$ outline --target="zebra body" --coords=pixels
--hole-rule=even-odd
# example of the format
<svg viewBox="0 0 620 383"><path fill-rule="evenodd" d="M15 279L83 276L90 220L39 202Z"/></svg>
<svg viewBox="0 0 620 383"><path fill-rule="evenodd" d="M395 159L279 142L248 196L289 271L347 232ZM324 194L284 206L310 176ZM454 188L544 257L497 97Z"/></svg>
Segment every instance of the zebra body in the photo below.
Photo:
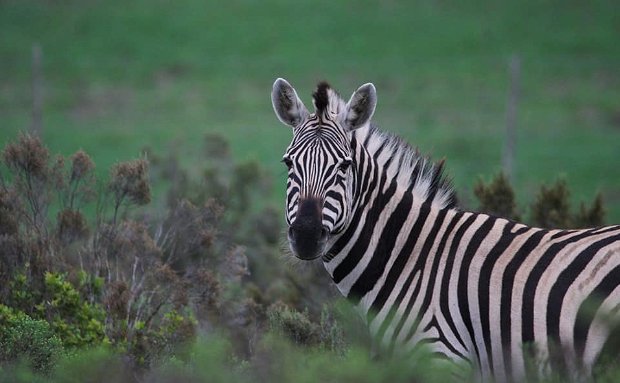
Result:
<svg viewBox="0 0 620 383"><path fill-rule="evenodd" d="M360 87L346 104L326 83L321 83L314 95L315 113L310 114L286 80L278 79L274 84L272 100L279 119L294 128L294 138L283 159L289 169L287 188L287 209L288 237L292 252L301 259L321 259L341 293L358 306L381 352L407 353L424 344L437 355L453 361L471 364L482 377L503 381L524 379L526 367L523 344L535 344L536 357L543 360L561 351L560 365L588 373L608 338L611 323L617 321L620 304L620 226L583 230L549 230L530 227L504 219L457 209L455 195L442 173L442 163L434 164L395 136L381 132L369 123L376 104L376 92L371 83Z"/></svg>

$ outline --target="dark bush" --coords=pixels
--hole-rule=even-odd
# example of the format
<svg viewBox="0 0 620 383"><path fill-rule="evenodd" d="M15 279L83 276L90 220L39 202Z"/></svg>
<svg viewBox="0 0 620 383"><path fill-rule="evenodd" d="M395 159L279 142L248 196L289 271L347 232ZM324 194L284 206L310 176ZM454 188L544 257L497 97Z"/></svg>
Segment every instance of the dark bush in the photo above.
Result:
<svg viewBox="0 0 620 383"><path fill-rule="evenodd" d="M520 215L517 211L517 207L515 198L515 194L507 178L501 171L486 185L481 177L474 187L474 195L478 198L479 204L478 210L485 213L518 221L521 219Z"/></svg>
<svg viewBox="0 0 620 383"><path fill-rule="evenodd" d="M111 170L110 181L108 186L112 193L114 209L113 218L113 222L116 223L120 207L127 203L131 203L137 205L144 205L149 203L151 199L150 190L150 186L148 178L148 162L143 159L140 159L116 164Z"/></svg>
<svg viewBox="0 0 620 383"><path fill-rule="evenodd" d="M561 178L550 186L541 185L535 200L530 206L529 220L525 222L537 227L566 229L573 228L586 228L604 225L605 211L601 194L597 194L590 207L582 202L578 211L573 214L570 201L570 193L566 181ZM474 188L474 192L480 203L479 211L519 221L520 219L515 200L515 194L508 180L502 173L500 173L486 185L481 178Z"/></svg>
<svg viewBox="0 0 620 383"><path fill-rule="evenodd" d="M580 207L579 211L575 215L574 222L577 227L597 227L605 225L605 209L603 205L603 199L601 193L598 193L595 198L590 207L589 207L583 202L580 203Z"/></svg>
<svg viewBox="0 0 620 383"><path fill-rule="evenodd" d="M542 185L539 191L535 201L531 206L531 216L533 224L540 227L551 228L569 228L573 226L572 218L570 212L569 191L565 179L559 179L549 187Z"/></svg>

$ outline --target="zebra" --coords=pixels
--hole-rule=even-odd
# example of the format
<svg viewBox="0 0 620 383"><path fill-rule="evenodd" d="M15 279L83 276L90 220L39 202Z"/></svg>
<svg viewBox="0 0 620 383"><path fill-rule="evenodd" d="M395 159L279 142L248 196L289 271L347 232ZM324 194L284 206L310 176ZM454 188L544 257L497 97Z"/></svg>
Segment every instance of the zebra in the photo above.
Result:
<svg viewBox="0 0 620 383"><path fill-rule="evenodd" d="M288 170L286 201L287 238L291 252L302 260L320 259L341 293L352 302L365 320L380 353L409 353L423 345L440 359L472 366L481 380L518 381L527 378L528 360L523 346L533 345L538 359L585 374L589 373L619 320L620 296L620 226L573 230L534 228L507 219L459 209L451 183L443 173L444 161L435 163L395 135L380 131L371 121L377 102L376 90L372 82L360 86L346 103L326 82L319 83L313 95L314 113L310 113L288 81L278 78L273 85L271 97L274 110L279 120L293 129L293 138L282 159Z"/></svg>

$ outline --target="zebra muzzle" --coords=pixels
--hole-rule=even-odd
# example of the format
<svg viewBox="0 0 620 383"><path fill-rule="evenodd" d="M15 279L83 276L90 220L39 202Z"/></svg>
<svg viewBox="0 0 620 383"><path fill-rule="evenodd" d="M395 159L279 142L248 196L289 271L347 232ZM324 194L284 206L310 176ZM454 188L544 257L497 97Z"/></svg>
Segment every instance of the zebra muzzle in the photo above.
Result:
<svg viewBox="0 0 620 383"><path fill-rule="evenodd" d="M295 220L290 226L288 230L288 238L291 249L295 256L303 260L310 260L318 258L324 254L327 241L329 237L329 229L322 224L322 213L321 209L322 205L318 199L307 199L300 202L297 215Z"/></svg>

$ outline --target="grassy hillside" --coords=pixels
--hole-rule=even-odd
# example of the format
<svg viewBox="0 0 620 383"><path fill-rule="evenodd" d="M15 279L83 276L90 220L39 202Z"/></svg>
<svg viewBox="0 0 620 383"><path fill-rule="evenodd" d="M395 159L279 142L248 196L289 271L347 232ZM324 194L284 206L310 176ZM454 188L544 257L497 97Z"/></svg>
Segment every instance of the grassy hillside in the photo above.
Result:
<svg viewBox="0 0 620 383"><path fill-rule="evenodd" d="M146 146L162 149L171 147L182 155L199 149L205 132L218 132L230 139L236 158L260 160L284 185L280 157L291 135L274 117L268 96L275 77L286 77L307 102L317 80L327 79L347 97L360 83L371 81L377 85L379 100L375 121L385 129L397 132L436 158L446 157L448 170L465 200L470 199L472 185L480 175L489 176L500 168L508 80L507 61L514 52L522 58L522 94L519 107L516 188L523 201L531 200L537 184L565 174L575 200L590 199L601 190L609 210L609 221L620 222L620 56L617 3L613 1L570 2L560 1L469 2L443 1L393 1L369 2L251 0L211 1L44 1L10 0L0 2L0 141L2 145L31 123L30 55L33 43L42 45L45 83L44 138L53 151L68 154L82 148L92 154L100 169L108 169L112 163L134 157ZM283 186L275 192L275 204L283 200Z"/></svg>

